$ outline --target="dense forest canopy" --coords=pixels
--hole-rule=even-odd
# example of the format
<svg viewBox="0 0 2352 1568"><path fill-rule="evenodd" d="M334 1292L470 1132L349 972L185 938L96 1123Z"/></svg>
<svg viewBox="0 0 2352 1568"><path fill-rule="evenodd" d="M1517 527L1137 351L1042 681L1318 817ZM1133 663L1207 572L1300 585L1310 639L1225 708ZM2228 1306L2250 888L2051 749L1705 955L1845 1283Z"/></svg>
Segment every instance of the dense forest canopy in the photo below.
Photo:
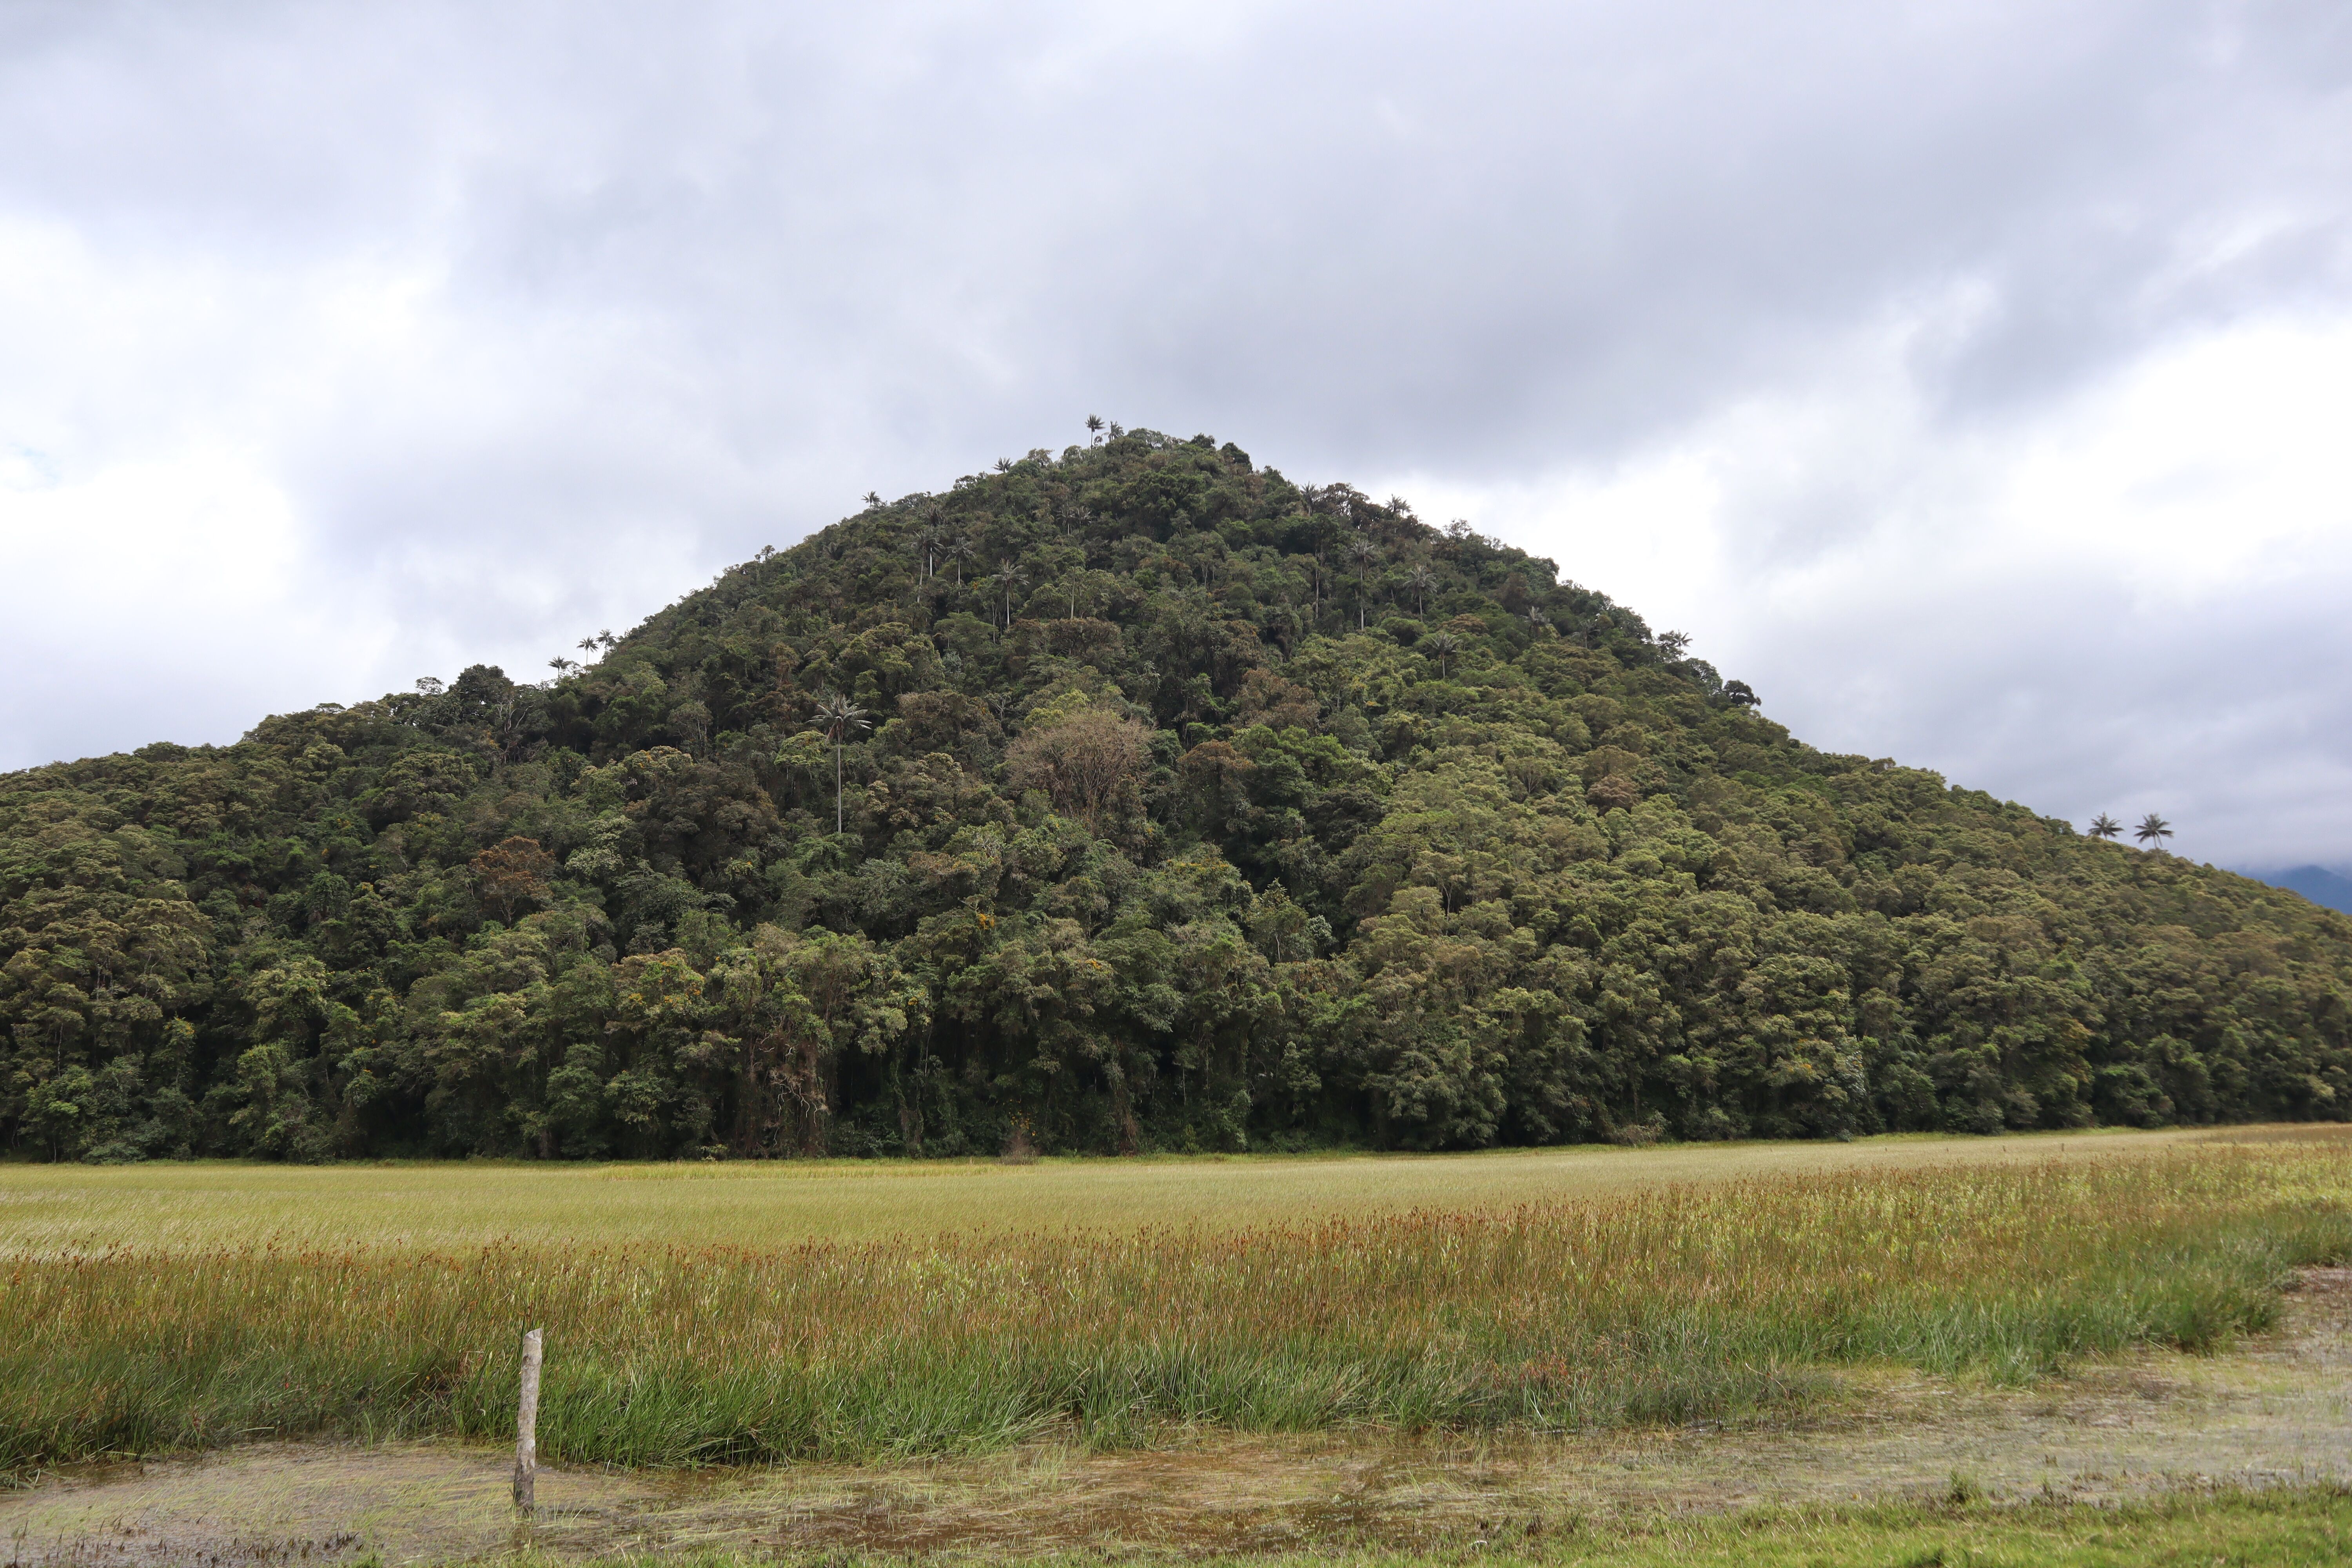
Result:
<svg viewBox="0 0 2352 1568"><path fill-rule="evenodd" d="M272 717L231 747L166 745L0 777L0 1137L37 1157L507 1155L550 1158L1475 1145L2341 1116L2352 1106L2351 922L2284 890L2112 842L1894 763L1814 752L1757 711L1753 694L1548 562L1340 486L1297 487L1232 446L1112 428L1108 437L883 504L747 563L537 685L481 667L374 701Z"/></svg>

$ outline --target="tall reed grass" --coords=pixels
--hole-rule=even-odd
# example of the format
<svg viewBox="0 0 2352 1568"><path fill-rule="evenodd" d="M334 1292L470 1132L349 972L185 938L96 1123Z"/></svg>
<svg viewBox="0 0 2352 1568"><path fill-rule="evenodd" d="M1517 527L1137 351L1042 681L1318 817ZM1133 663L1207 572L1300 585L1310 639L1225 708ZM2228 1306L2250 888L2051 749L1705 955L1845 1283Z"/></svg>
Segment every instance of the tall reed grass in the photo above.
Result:
<svg viewBox="0 0 2352 1568"><path fill-rule="evenodd" d="M2144 1161L1766 1179L1557 1204L1437 1211L1225 1232L1181 1229L750 1248L489 1244L472 1250L121 1249L0 1258L0 1469L302 1433L499 1436L511 1432L517 1331L543 1325L549 1349L539 1443L552 1459L633 1464L898 1455L1003 1445L1056 1427L1101 1446L1145 1443L1174 1423L1283 1432L1359 1425L1558 1429L1721 1417L1822 1394L1839 1367L1877 1363L2014 1380L2142 1343L2207 1349L2268 1324L2294 1266L2352 1257L2352 1146L2318 1140L2252 1149L2205 1148Z"/></svg>

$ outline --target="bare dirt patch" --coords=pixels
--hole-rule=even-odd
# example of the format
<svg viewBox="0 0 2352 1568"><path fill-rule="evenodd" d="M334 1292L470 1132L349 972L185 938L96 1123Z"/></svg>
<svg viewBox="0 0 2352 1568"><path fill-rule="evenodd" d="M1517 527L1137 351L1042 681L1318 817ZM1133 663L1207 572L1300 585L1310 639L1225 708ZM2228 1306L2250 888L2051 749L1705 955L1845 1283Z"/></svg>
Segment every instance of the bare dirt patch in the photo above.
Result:
<svg viewBox="0 0 2352 1568"><path fill-rule="evenodd" d="M1053 1553L1219 1555L1355 1543L1424 1548L1523 1544L1604 1518L1947 1495L1956 1484L1996 1499L2113 1500L2186 1488L2352 1483L2352 1268L2306 1270L2278 1333L2215 1357L2152 1354L2099 1365L2022 1391L1950 1384L1896 1371L1852 1373L1853 1397L1803 1423L1660 1430L1594 1437L1487 1442L1377 1433L1278 1440L1213 1436L1149 1451L1099 1454L1049 1444L949 1463L663 1473L542 1470L537 1523L517 1527L506 1501L506 1454L446 1446L264 1445L173 1461L89 1467L0 1498L0 1559L21 1564L282 1563L345 1562L373 1551L390 1563L459 1560L530 1545L557 1556L713 1546L794 1555L855 1552L988 1558Z"/></svg>

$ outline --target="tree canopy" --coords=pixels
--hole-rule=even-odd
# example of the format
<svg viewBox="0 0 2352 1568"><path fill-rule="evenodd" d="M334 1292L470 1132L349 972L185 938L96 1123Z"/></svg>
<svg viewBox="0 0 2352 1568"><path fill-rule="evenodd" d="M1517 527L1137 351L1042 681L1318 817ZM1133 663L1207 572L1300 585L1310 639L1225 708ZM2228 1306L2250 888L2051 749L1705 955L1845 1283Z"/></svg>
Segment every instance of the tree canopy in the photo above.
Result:
<svg viewBox="0 0 2352 1568"><path fill-rule="evenodd" d="M0 776L0 1135L16 1151L97 1161L217 1152L301 1159L401 1153L602 1157L1378 1146L1394 1148L2344 1116L2352 1100L2347 919L2244 878L2115 844L1894 762L1818 752L1762 715L1755 693L1545 561L1341 485L1297 486L1233 446L1108 426L1093 441L885 503L732 570L626 635L589 637L540 685L482 666L370 702L269 717L230 747L166 745Z"/></svg>

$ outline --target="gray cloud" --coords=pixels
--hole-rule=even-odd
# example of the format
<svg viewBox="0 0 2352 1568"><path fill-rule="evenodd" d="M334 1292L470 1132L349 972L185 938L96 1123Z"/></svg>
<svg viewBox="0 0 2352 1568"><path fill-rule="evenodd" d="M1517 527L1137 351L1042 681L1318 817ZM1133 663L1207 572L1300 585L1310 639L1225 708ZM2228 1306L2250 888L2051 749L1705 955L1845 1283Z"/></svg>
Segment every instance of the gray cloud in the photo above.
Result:
<svg viewBox="0 0 2352 1568"><path fill-rule="evenodd" d="M2294 587L2216 607L2144 605L2116 587L2020 584L1998 605L1967 595L1984 613L1971 620L1924 593L1897 595L1877 615L1827 629L1790 626L1780 651L1760 661L1759 675L1779 716L1829 749L1895 755L2084 825L2103 809L2130 822L2157 810L2181 827L2179 853L2234 865L2282 868L2345 854L2352 764L2342 738L2352 730L2352 693L2339 677L2345 648L2338 624L2352 574L2340 569Z"/></svg>
<svg viewBox="0 0 2352 1568"><path fill-rule="evenodd" d="M2095 575L2044 578L2005 621L2014 650L1981 655L1989 587L1917 582L1901 540L1949 528L2049 417L2177 342L2263 321L2351 311L2352 29L2340 5L2076 3L2007 5L1614 4L1470 6L26 5L0 14L0 337L26 347L0 363L0 530L43 533L35 572L10 574L0 651L33 676L0 700L0 765L171 737L227 738L264 710L356 696L479 657L530 670L595 625L623 625L734 559L839 516L861 491L937 488L997 457L1074 438L1086 412L1234 438L1300 476L1575 492L1738 417L1844 389L1794 468L1751 442L1724 477L1717 531L1759 595L1706 594L1711 636L1771 674L1790 718L1827 743L1950 758L1954 775L2057 809L2126 793L2060 694L2109 652L2200 676L2165 697L2116 693L2118 733L2151 736L2145 769L2168 778L2260 780L2279 832L2233 826L2217 856L2292 839L2352 857L2335 733L2295 719L2339 705L2343 647L2326 597L2252 585L2207 615L2271 634L2199 642L2102 603ZM1838 616L1900 643L1784 641L1766 586L1874 549L1881 574L1847 574ZM205 531L172 585L126 593L109 574L126 552L177 561L189 529ZM1580 577L1575 527L1533 506L1522 531ZM1899 440L1871 422L1870 376L1915 413ZM2349 531L2300 544L2336 582ZM1881 697L1856 694L1854 668L1889 669ZM175 522L171 495L218 491Z"/></svg>

